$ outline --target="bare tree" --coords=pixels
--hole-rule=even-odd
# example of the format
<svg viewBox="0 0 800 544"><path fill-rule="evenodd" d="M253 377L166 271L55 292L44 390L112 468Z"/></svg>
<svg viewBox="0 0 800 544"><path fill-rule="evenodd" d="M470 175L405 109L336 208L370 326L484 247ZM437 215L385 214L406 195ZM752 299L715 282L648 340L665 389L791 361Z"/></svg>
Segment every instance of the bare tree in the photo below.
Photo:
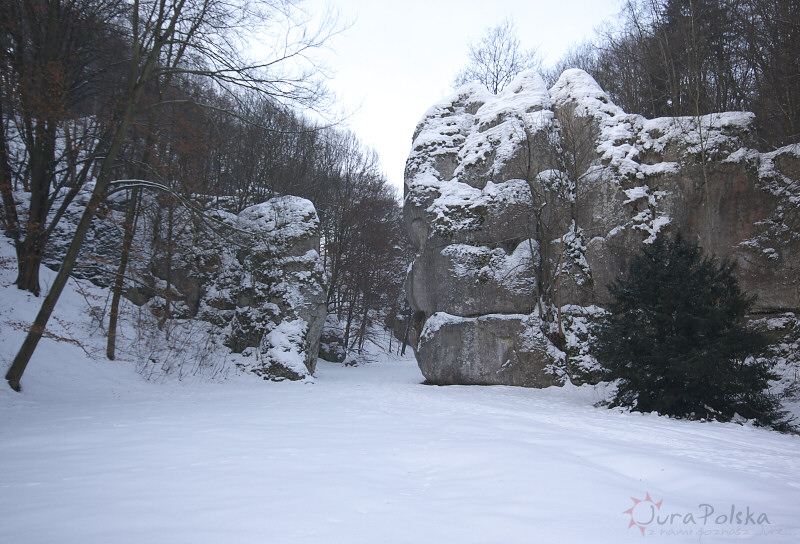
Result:
<svg viewBox="0 0 800 544"><path fill-rule="evenodd" d="M314 77L315 65L308 61L313 50L321 46L336 29L334 21L329 20L316 31L297 32L299 26L304 27L308 21L301 18L299 24L292 2L262 2L245 5L233 5L223 0L134 0L126 6L127 24L121 27L131 48L125 63L129 68L127 81L111 120L107 147L97 170L96 182L86 208L75 231L63 262L24 342L5 377L13 390L20 391L20 380L72 271L94 215L114 179L117 162L145 92L159 78L178 74L211 80L220 92L232 94L239 88L247 88L284 102L316 107L324 96L318 79ZM287 22L282 31L284 38L272 51L272 57L266 60L244 58L240 53L247 44L248 28L269 28L262 24L277 21Z"/></svg>
<svg viewBox="0 0 800 544"><path fill-rule="evenodd" d="M452 87L457 88L467 83L475 82L483 84L486 88L494 94L498 94L516 75L525 70L541 68L542 61L536 48L529 50L523 50L517 36L515 27L512 19L507 18L493 28L487 28L479 42L469 43L469 62L456 76Z"/></svg>
<svg viewBox="0 0 800 544"><path fill-rule="evenodd" d="M515 160L516 174L527 181L531 194L532 213L536 232L526 232L528 239L537 238L539 258L536 262L535 274L539 296L537 303L539 314L546 322L556 322L559 340L563 342L562 305L567 275L578 285L586 283L588 272L582 268L582 230L579 226L580 212L597 180L592 177L592 167L598 157L595 149L598 130L596 120L571 103L558 108L555 119L531 123L524 119L519 119L524 135L523 151Z"/></svg>
<svg viewBox="0 0 800 544"><path fill-rule="evenodd" d="M754 99L751 107L759 117L759 129L763 138L775 147L797 142L800 137L800 9L796 0L743 0L738 29L745 38L743 55L755 70Z"/></svg>
<svg viewBox="0 0 800 544"><path fill-rule="evenodd" d="M543 70L543 77L549 86L554 85L562 73L566 70L572 68L578 68L590 73L595 73L598 68L598 51L596 45L589 41L585 41L574 45L552 66Z"/></svg>

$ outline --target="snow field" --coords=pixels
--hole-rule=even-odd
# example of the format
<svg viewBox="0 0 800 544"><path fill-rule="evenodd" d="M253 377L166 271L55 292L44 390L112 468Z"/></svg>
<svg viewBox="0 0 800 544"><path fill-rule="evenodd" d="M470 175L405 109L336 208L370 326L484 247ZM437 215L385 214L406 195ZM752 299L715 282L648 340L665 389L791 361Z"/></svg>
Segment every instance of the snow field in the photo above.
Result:
<svg viewBox="0 0 800 544"><path fill-rule="evenodd" d="M32 392L4 394L0 477L1 541L25 543L152 542L616 542L643 538L623 512L648 493L668 512L697 512L700 504L710 504L718 512L748 507L770 517L770 542L795 542L800 528L800 461L797 438L730 424L701 424L592 408L593 390L569 388L538 391L503 387L435 387L422 385L413 361L405 359L349 368L321 362L316 383L267 383L243 377L221 384L123 384L132 378L126 371L80 383L106 391L53 402ZM749 531L741 540L766 543L762 525L720 525ZM731 536L705 536L703 542L728 542Z"/></svg>
<svg viewBox="0 0 800 544"><path fill-rule="evenodd" d="M374 363L352 368L320 361L314 382L265 382L253 376L232 373L226 382L169 379L145 383L130 361L109 362L102 359L102 338L87 335L92 326L83 295L70 289L58 309L53 331L63 337L74 336L81 344L44 338L22 381L22 394L0 386L0 542L27 544L44 543L419 543L638 542L654 540L664 542L797 542L800 538L800 438L737 424L688 422L593 407L606 394L602 388L433 387L425 385L413 359L383 355ZM37 304L11 286L7 270L0 277L0 360L6 368L22 341L22 329L11 324L31 318Z"/></svg>

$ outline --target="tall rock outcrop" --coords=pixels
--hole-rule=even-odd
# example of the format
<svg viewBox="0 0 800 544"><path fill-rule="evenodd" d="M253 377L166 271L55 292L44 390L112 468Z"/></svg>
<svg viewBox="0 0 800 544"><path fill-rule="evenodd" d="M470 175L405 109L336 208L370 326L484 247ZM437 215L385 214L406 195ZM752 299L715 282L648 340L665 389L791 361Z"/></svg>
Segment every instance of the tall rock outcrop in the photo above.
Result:
<svg viewBox="0 0 800 544"><path fill-rule="evenodd" d="M555 320L560 308L596 308L609 302L607 285L625 271L631 258L661 231L679 232L695 240L705 250L736 262L742 287L757 297L756 312L776 312L800 309L800 240L798 236L800 189L800 144L767 153L756 152L750 113L738 112L692 117L649 119L621 111L586 72L568 69L550 90L537 73L525 72L497 96L476 85L466 86L428 110L416 128L405 174L404 223L417 251L405 284L409 301L416 313L417 359L424 375L432 383L510 384L539 387L558 382L553 367L564 358Z"/></svg>
<svg viewBox="0 0 800 544"><path fill-rule="evenodd" d="M220 266L204 286L198 316L207 319L221 319L229 325L227 343L235 353L250 348L257 349L259 356L251 359L246 369L269 379L301 379L314 371L319 350L320 339L327 312L324 268L319 254L320 244L319 220L313 204L305 198L283 195L245 209L227 222L237 229L222 248Z"/></svg>
<svg viewBox="0 0 800 544"><path fill-rule="evenodd" d="M294 196L280 196L247 208L236 214L218 208L225 200L196 195L192 213L184 207L175 207L171 215L152 195L146 195L129 268L136 281L126 280L124 290L127 297L159 318L169 309L170 317L180 320L197 319L210 323L208 336L225 345L233 352L246 354L239 366L268 379L302 379L314 372L326 312L326 277L320 253L320 222L314 206L309 200ZM121 250L121 236L119 230L128 204L124 193L118 193L109 200L102 216L94 221L82 251L81 262L93 265L78 269L77 273L100 285L111 286ZM69 209L53 238L46 263L58 267L88 198L78 197Z"/></svg>

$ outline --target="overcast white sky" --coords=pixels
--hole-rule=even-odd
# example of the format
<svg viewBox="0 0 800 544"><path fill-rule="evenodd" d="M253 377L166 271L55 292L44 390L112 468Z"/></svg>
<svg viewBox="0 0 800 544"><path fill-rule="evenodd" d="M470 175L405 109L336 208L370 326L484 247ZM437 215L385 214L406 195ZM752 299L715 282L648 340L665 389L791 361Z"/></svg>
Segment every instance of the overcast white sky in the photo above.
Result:
<svg viewBox="0 0 800 544"><path fill-rule="evenodd" d="M486 28L494 26L508 16L513 17L523 48L539 47L547 65L553 63L572 45L593 34L594 28L619 11L620 0L307 0L305 8L322 13L327 5L338 9L343 20L353 22L351 27L332 41L326 63L336 74L329 84L346 109L358 111L349 119L348 126L365 144L377 149L388 180L402 191L404 164L410 149L413 130L425 111L436 102L452 92L451 84L455 75L467 61L468 43L479 39Z"/></svg>

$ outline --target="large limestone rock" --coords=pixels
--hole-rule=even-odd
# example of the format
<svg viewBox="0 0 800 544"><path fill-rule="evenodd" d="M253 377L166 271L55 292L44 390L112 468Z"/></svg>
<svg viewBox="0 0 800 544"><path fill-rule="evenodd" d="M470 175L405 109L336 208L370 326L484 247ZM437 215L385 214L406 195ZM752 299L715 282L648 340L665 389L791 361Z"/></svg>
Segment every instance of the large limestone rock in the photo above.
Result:
<svg viewBox="0 0 800 544"><path fill-rule="evenodd" d="M234 214L217 208L224 200L197 196L194 205L205 212L202 217L181 207L175 208L171 216L172 228L165 228L169 214L149 193L145 198L132 253L135 257L129 266L137 280L125 284L125 295L158 317L164 313L168 296L171 317L178 319L197 319L211 323L209 335L235 352L248 354L241 366L268 379L301 379L313 373L318 355L320 337L326 314L326 278L320 255L319 219L312 203L304 198L289 196L277 197ZM106 204L103 214L95 220L87 238L81 262L94 264L77 272L101 285L112 285L120 252L121 236L119 230L128 204L124 193L117 193ZM68 211L53 238L47 263L55 265L60 262L88 197L80 194ZM171 254L167 250L166 237L171 237Z"/></svg>
<svg viewBox="0 0 800 544"><path fill-rule="evenodd" d="M550 371L562 355L550 342L552 326L537 319L539 300L562 306L602 306L609 301L607 285L627 269L630 258L661 231L679 232L695 240L705 250L736 262L742 287L757 297L756 310L765 313L800 309L800 243L797 226L800 201L800 145L789 146L767 154L754 150L752 113L732 112L695 117L648 119L621 111L586 72L568 69L550 90L536 73L525 72L496 97L477 85L466 86L428 110L416 128L406 168L404 223L417 252L406 282L407 297L415 313L418 362L426 378L433 383L498 383L539 386L554 382Z"/></svg>
<svg viewBox="0 0 800 544"><path fill-rule="evenodd" d="M325 274L319 253L320 245L319 220L312 202L299 197L282 196L248 208L239 213L232 225L237 229L224 253L223 265L209 290L205 304L216 308L232 304L228 344L236 353L252 347L258 349L260 357L251 358L247 369L270 379L301 379L314 371L326 312Z"/></svg>
<svg viewBox="0 0 800 544"><path fill-rule="evenodd" d="M418 362L428 382L434 384L498 385L507 384L534 387L544 387L554 384L554 376L541 362L559 356L542 332L539 318L534 315L504 314L491 314L473 318L458 317L443 313L435 313L426 323L417 346Z"/></svg>

